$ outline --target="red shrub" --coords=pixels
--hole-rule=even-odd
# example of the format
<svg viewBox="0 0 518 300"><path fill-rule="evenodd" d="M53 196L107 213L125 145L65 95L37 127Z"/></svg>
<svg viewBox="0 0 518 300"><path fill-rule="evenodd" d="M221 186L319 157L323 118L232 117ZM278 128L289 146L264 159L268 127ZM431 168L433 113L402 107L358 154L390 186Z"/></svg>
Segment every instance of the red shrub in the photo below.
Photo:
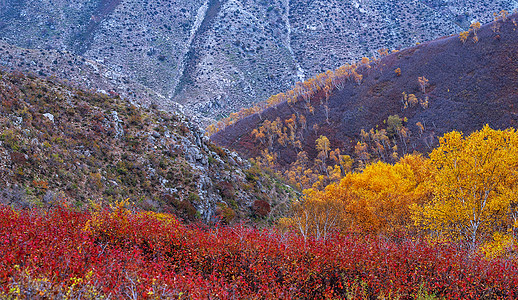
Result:
<svg viewBox="0 0 518 300"><path fill-rule="evenodd" d="M104 294L116 298L132 297L145 298L149 296L203 299L211 298L228 299L234 298L293 299L358 298L376 298L383 295L399 295L403 299L411 299L421 290L450 299L473 298L516 298L518 287L518 265L512 261L496 260L490 261L449 244L430 244L405 238L396 243L375 237L360 237L353 235L335 236L326 241L305 240L294 234L281 234L273 230L258 230L240 226L209 229L183 225L172 216L152 213L132 213L120 208L92 213L73 211L61 208L48 211L16 211L2 205L0 212L0 293L15 295L17 286L26 293L54 298L68 294L95 295ZM44 285L46 290L37 290Z"/></svg>
<svg viewBox="0 0 518 300"><path fill-rule="evenodd" d="M22 165L26 163L27 161L26 155L22 153L18 152L11 152L10 155L11 161L16 164Z"/></svg>
<svg viewBox="0 0 518 300"><path fill-rule="evenodd" d="M271 209L271 207L269 203L263 200L257 200L253 202L252 209L255 215L261 218L267 216Z"/></svg>

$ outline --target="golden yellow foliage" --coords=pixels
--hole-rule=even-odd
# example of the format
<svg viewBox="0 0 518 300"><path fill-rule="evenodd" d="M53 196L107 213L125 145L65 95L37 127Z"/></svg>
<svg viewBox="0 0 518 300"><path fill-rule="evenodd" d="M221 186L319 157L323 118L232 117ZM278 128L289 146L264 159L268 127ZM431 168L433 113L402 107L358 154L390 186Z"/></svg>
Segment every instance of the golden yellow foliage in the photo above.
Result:
<svg viewBox="0 0 518 300"><path fill-rule="evenodd" d="M470 26L469 30L467 31L461 32L459 35L459 37L462 43L465 43L467 40L471 32L472 34L473 32L473 39L474 43L477 43L479 39L477 33L481 26L480 22L473 22ZM493 31L496 31L494 28Z"/></svg>
<svg viewBox="0 0 518 300"><path fill-rule="evenodd" d="M393 165L380 162L368 165L361 173L349 173L338 182L330 184L322 191L311 189L304 190L305 200L298 204L291 219L292 224L303 234L314 234L322 238L331 229L350 230L358 230L363 233L388 234L405 229L411 224L410 211L410 205L420 203L429 198L430 192L428 181L431 175L429 171L426 159L419 155L407 155L397 163ZM339 170L334 168L332 173L337 175Z"/></svg>
<svg viewBox="0 0 518 300"><path fill-rule="evenodd" d="M484 244L480 249L484 254L487 258L492 259L504 256L513 250L514 244L513 236L509 234L503 234L499 232L493 233L493 239Z"/></svg>
<svg viewBox="0 0 518 300"><path fill-rule="evenodd" d="M101 207L97 205L93 205L94 211L92 217L85 225L82 230L92 233L99 233L105 235L110 236L114 239L116 238L120 238L120 232L117 231L117 228L110 227L110 221L115 220L120 221L120 226L129 226L129 216L133 213L130 209L131 204L129 201L129 197L127 199L115 202L114 204L110 204L107 212L103 211Z"/></svg>
<svg viewBox="0 0 518 300"><path fill-rule="evenodd" d="M465 43L467 40L469 36L470 32L468 31L464 31L460 33L459 36L460 39L462 43Z"/></svg>
<svg viewBox="0 0 518 300"><path fill-rule="evenodd" d="M370 159L370 155L368 151L368 145L364 142L357 142L357 143L355 146L355 150L354 150L356 155L362 164L366 164L366 162Z"/></svg>
<svg viewBox="0 0 518 300"><path fill-rule="evenodd" d="M429 96L425 96L424 100L422 99L419 100L419 102L423 109L427 109L429 105Z"/></svg>
<svg viewBox="0 0 518 300"><path fill-rule="evenodd" d="M518 200L516 195L518 179L518 135L514 129L509 129L504 131L491 129L487 125L481 130L473 133L465 139L460 132L451 132L444 135L440 140L440 146L430 154L430 163L435 174L433 187L434 195L433 199L422 206L414 205L413 209L413 217L415 224L428 232L436 238L465 241L472 249L482 241L487 240L496 232L503 232L513 227L507 217Z"/></svg>
<svg viewBox="0 0 518 300"><path fill-rule="evenodd" d="M408 101L409 103L412 107L419 103L419 101L417 97L413 94L409 94L408 97Z"/></svg>
<svg viewBox="0 0 518 300"><path fill-rule="evenodd" d="M480 30L481 24L480 22L475 22L471 24L470 27L475 33L476 33L476 32L479 28Z"/></svg>
<svg viewBox="0 0 518 300"><path fill-rule="evenodd" d="M418 82L421 88L421 90L423 94L426 93L426 86L427 88L429 84L429 80L423 76L419 77L418 78Z"/></svg>
<svg viewBox="0 0 518 300"><path fill-rule="evenodd" d="M316 149L321 153L322 153L325 158L327 158L330 150L330 143L329 139L325 136L323 136L321 135L316 141Z"/></svg>
<svg viewBox="0 0 518 300"><path fill-rule="evenodd" d="M311 189L304 191L305 195L303 201L293 204L292 211L292 216L283 220L284 225L288 224L295 227L302 235L305 238L311 235L318 239L325 239L328 233L331 231L341 227L343 211L344 207L340 200L327 197L325 193Z"/></svg>

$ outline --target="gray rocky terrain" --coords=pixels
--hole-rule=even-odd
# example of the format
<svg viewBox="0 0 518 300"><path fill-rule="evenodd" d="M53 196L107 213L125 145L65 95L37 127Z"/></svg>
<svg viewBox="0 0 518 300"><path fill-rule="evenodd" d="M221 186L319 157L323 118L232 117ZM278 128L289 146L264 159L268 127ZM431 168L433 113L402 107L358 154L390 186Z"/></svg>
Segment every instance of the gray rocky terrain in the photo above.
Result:
<svg viewBox="0 0 518 300"><path fill-rule="evenodd" d="M104 67L105 81L111 81L114 90L118 89L129 95L134 93L133 100L151 103L173 110L180 108L174 102L182 104L186 112L206 120L216 119L238 109L266 99L271 95L287 90L296 82L366 56L374 56L379 48L395 49L463 31L475 20L485 23L493 19L492 13L504 9L510 11L518 8L518 0L481 1L447 0L362 0L341 1L337 0L195 0L153 1L131 0L0 0L0 38L9 44L24 48L58 51L82 57L88 62ZM16 60L0 50L0 62L5 66L14 67L22 61L27 64L25 58ZM79 69L74 61L59 67ZM46 72L36 64L31 70ZM85 62L78 58L79 65Z"/></svg>

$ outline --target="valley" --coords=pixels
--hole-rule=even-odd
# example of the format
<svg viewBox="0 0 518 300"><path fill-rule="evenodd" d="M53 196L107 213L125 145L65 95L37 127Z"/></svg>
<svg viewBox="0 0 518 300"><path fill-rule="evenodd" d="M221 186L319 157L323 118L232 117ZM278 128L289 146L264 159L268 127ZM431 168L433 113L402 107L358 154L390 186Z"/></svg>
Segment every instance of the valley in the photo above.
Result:
<svg viewBox="0 0 518 300"><path fill-rule="evenodd" d="M198 0L192 1L92 0L70 1L0 0L0 299L516 299L518 294L518 110L518 5L517 1L409 0L326 0Z"/></svg>

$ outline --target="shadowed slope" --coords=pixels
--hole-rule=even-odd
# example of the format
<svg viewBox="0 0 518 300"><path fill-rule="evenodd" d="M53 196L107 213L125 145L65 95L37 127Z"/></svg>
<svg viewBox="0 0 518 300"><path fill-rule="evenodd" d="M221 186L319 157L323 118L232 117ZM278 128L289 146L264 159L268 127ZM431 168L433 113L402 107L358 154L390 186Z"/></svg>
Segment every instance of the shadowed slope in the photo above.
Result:
<svg viewBox="0 0 518 300"><path fill-rule="evenodd" d="M399 152L425 151L438 142L437 137L448 131L457 130L469 133L487 124L494 128L516 127L518 123L517 111L518 91L518 17L514 15L503 20L483 26L477 33L479 41L475 44L472 32L464 44L457 35L438 39L389 55L363 71L363 82L359 85L351 81L341 90L334 90L327 104L329 108L329 123L326 119L324 105L320 99L313 98L314 113L309 113L302 101L290 105L284 102L259 114L252 115L217 133L211 137L217 144L232 148L250 157L258 155L263 146L252 137L251 131L261 125L263 120L288 119L292 114L305 115L307 122L306 129L302 131L303 149L312 157L316 156L315 139L322 135L329 137L332 148L339 147L349 154L355 151L353 147L360 138L360 129L385 128L384 121L391 115L397 115L408 120L404 124L412 133L403 146L398 147ZM296 152L292 146L284 147L277 144L272 149L279 154L280 164L289 163L295 160ZM417 99L428 100L427 109L418 104L404 109L403 93L415 95ZM418 80L419 76L428 79L424 92ZM399 77L395 71L398 67L401 71ZM419 128L418 121L423 125L423 129Z"/></svg>

